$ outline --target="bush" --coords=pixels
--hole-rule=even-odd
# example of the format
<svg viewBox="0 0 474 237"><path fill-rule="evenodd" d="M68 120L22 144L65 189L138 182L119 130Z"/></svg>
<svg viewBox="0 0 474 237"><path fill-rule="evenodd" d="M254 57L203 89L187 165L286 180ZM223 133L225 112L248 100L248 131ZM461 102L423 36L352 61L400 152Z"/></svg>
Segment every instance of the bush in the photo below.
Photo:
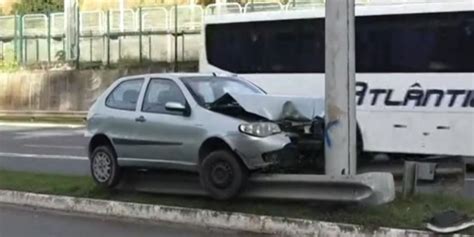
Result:
<svg viewBox="0 0 474 237"><path fill-rule="evenodd" d="M41 13L54 12L63 11L64 7L64 0L22 0L19 2L14 4L12 10L11 14L16 14L14 13L23 14Z"/></svg>
<svg viewBox="0 0 474 237"><path fill-rule="evenodd" d="M0 55L0 72L9 72L18 70L20 67L18 63L16 62L13 49L6 49L3 54L4 55Z"/></svg>

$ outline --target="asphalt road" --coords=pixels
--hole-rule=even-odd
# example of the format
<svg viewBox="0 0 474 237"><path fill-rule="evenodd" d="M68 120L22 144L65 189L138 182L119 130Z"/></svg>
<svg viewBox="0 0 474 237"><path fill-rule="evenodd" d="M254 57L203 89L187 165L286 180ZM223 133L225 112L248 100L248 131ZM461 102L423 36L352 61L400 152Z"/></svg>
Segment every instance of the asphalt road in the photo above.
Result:
<svg viewBox="0 0 474 237"><path fill-rule="evenodd" d="M161 223L140 222L115 219L106 219L98 217L66 213L26 207L18 207L14 206L0 205L0 237L23 237L27 236L42 237L61 237L65 236L72 237L102 237L106 236L119 237L129 237L136 236L145 237L149 236L160 237L197 237L220 236L236 237L241 236L260 236L254 234L238 232L218 230L212 230L187 226Z"/></svg>
<svg viewBox="0 0 474 237"><path fill-rule="evenodd" d="M27 171L74 175L88 175L89 172L86 147L88 142L84 135L84 128L41 128L13 126L0 126L0 169L20 171Z"/></svg>
<svg viewBox="0 0 474 237"><path fill-rule="evenodd" d="M21 236L33 236L37 237L46 236L86 236L90 237L99 236L215 236L248 236L247 234L212 231L183 226L178 227L166 224L159 225L148 223L129 222L122 220L113 220L87 216L81 216L34 209L5 206L0 205L0 237ZM84 136L84 128L45 128L0 126L0 169L22 171L29 171L58 174L77 175L89 175L89 163L87 157L87 140ZM399 172L403 170L403 162L390 162L386 161L377 161L368 166L363 167L360 171L380 171ZM455 186L450 183L447 185L443 183L434 188L428 187L426 192L437 192L444 189L448 186ZM459 192L457 185L453 193Z"/></svg>
<svg viewBox="0 0 474 237"><path fill-rule="evenodd" d="M179 226L167 223L160 224L145 222L140 222L97 217L68 213L14 206L8 206L0 204L0 237L21 237L25 236L46 237L62 236L75 237L96 237L111 236L115 237L128 236L169 236L173 237L178 236L188 237L199 236L259 236L254 234L219 230L213 230L188 226ZM0 126L0 169L20 171L27 171L73 175L89 175L89 165L86 148L88 140L84 136L84 128L45 128Z"/></svg>
<svg viewBox="0 0 474 237"><path fill-rule="evenodd" d="M0 169L20 171L29 171L58 174L77 175L89 175L89 165L87 157L87 145L88 141L84 136L85 128L43 128L10 126L0 125ZM359 167L359 172L382 171L403 174L403 161L389 161L382 159L363 166ZM440 163L440 167L448 168L458 167L460 163Z"/></svg>

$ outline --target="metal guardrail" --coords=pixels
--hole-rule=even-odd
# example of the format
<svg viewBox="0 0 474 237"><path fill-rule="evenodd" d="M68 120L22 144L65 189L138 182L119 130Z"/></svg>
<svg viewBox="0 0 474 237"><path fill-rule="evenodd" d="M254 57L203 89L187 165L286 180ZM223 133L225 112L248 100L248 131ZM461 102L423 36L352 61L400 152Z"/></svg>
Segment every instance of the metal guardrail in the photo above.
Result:
<svg viewBox="0 0 474 237"><path fill-rule="evenodd" d="M5 117L13 117L36 118L45 118L49 117L66 118L76 118L81 119L81 118L85 119L87 115L87 111L26 111L4 110L0 110L0 118Z"/></svg>
<svg viewBox="0 0 474 237"><path fill-rule="evenodd" d="M378 205L392 201L395 197L395 191L393 178L391 174L383 173L367 173L353 176L300 175L298 174L255 174L250 177L248 181L247 186L239 196L243 198L318 201L333 201L347 203L358 203L366 205ZM134 172L130 171L124 178L118 187L119 189L164 194L172 194L198 196L206 196L208 195L199 183L199 179L196 174L181 172Z"/></svg>
<svg viewBox="0 0 474 237"><path fill-rule="evenodd" d="M474 198L474 158L464 158L463 160L464 184L464 195L467 197Z"/></svg>

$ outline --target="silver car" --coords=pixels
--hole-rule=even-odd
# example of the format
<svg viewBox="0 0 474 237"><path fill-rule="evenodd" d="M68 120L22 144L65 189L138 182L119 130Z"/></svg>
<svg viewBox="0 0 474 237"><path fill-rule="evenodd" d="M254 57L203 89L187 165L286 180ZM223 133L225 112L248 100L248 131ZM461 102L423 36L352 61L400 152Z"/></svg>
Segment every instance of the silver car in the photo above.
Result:
<svg viewBox="0 0 474 237"><path fill-rule="evenodd" d="M90 137L89 154L92 176L97 184L111 188L120 181L121 168L126 167L168 169L198 172L202 186L216 199L229 199L238 194L245 185L249 172L263 169L281 162L282 157L293 159L304 153L304 146L316 147L315 143L310 143L321 139L301 139L306 136L314 138L314 131L321 120L314 120L314 111L324 111L324 101L305 98L267 96L264 91L255 85L241 78L219 76L208 74L149 74L121 78L111 85L96 101L90 109L87 118L87 133Z"/></svg>

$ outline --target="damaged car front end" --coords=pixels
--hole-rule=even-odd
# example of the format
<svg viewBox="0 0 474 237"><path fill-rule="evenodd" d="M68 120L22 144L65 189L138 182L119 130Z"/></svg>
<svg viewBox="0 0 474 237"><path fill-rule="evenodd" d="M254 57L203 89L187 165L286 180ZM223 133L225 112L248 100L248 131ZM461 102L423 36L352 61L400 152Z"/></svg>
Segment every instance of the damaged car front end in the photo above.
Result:
<svg viewBox="0 0 474 237"><path fill-rule="evenodd" d="M243 120L244 122L238 126L239 132L247 136L239 136L231 138L236 147L236 152L243 157L250 157L259 168L265 168L271 170L298 172L307 170L313 172L316 168L321 167L323 146L324 110L324 100L319 98L280 96L276 96L259 93L244 93L228 91L213 102L204 106L211 111ZM256 159L263 161L259 164Z"/></svg>

